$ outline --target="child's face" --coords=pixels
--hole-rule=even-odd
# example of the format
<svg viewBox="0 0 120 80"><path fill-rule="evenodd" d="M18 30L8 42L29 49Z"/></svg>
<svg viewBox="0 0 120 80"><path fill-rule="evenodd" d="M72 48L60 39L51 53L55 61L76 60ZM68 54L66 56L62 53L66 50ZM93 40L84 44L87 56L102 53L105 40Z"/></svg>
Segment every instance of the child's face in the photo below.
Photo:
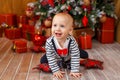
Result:
<svg viewBox="0 0 120 80"><path fill-rule="evenodd" d="M52 35L56 37L56 38L61 40L65 40L70 33L71 33L72 29L72 25L70 25L71 20L70 22L69 18L67 18L63 16L56 16L53 18L52 27Z"/></svg>

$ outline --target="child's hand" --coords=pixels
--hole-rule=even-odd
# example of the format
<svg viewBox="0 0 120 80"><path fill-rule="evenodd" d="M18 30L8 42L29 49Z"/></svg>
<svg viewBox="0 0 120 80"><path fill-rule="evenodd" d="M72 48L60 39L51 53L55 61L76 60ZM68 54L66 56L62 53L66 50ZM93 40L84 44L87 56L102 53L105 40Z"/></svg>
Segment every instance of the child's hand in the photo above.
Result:
<svg viewBox="0 0 120 80"><path fill-rule="evenodd" d="M54 73L53 72L53 76L58 78L60 78L58 79L63 78L63 74L66 73L62 71L58 71Z"/></svg>
<svg viewBox="0 0 120 80"><path fill-rule="evenodd" d="M70 72L70 76L76 77L75 78L83 76L82 75L82 73L76 73Z"/></svg>

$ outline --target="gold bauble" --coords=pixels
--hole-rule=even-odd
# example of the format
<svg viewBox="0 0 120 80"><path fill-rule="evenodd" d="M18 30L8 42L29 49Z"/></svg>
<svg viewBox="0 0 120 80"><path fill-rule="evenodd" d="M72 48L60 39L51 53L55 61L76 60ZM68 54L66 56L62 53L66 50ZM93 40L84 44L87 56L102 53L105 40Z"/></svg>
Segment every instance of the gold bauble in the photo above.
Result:
<svg viewBox="0 0 120 80"><path fill-rule="evenodd" d="M89 6L90 4L90 0L83 0L84 4L84 5Z"/></svg>
<svg viewBox="0 0 120 80"><path fill-rule="evenodd" d="M32 17L34 15L33 12L34 11L25 11L27 17Z"/></svg>
<svg viewBox="0 0 120 80"><path fill-rule="evenodd" d="M104 23L107 19L106 15L104 15L100 18L100 22Z"/></svg>
<svg viewBox="0 0 120 80"><path fill-rule="evenodd" d="M47 27L51 27L52 25L52 20L51 19L47 19L44 21L44 25Z"/></svg>

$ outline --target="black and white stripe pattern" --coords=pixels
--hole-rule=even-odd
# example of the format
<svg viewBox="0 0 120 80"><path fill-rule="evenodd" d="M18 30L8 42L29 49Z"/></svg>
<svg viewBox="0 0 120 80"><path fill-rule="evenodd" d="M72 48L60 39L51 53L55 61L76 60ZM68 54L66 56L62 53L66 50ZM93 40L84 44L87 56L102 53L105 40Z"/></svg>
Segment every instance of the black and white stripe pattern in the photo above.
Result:
<svg viewBox="0 0 120 80"><path fill-rule="evenodd" d="M68 39L70 40L71 39L70 47L69 51L69 55L65 57L66 62L68 59L71 59L71 72L79 72L79 68L80 66L79 62L80 56L80 52L78 46L78 45L75 40L72 36L69 36ZM59 67L57 63L58 60L61 60L60 56L57 54L52 43L53 36L47 39L45 49L46 47L46 54L48 61L50 67L53 73L59 70Z"/></svg>

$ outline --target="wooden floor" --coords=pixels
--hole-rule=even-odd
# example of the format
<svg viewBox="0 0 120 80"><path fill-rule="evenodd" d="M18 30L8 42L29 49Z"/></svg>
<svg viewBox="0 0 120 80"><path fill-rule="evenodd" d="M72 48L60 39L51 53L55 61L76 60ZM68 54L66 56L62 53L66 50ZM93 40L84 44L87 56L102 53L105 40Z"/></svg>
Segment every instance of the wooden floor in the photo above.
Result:
<svg viewBox="0 0 120 80"><path fill-rule="evenodd" d="M38 70L33 71L32 68L38 64L39 64L40 57L44 54L43 53L35 54L28 50L28 52L26 53L21 54L15 53L11 50L12 44L12 40L10 40L6 38L0 38L0 80L58 80L54 78L53 78L51 73L45 73L41 71L36 71ZM104 61L103 67L104 65L104 70L94 69L85 69L85 68L81 66L81 73L83 73L83 75L81 79L74 79L67 74L69 74L66 70L66 74L64 75L64 79L60 79L63 80L120 80L120 44L116 42L115 42L112 44L102 44L98 42L95 40L93 40L93 45L92 49L87 49L86 51L89 53L90 57L90 58L99 60ZM32 44L33 43L28 41L28 46L29 48Z"/></svg>

